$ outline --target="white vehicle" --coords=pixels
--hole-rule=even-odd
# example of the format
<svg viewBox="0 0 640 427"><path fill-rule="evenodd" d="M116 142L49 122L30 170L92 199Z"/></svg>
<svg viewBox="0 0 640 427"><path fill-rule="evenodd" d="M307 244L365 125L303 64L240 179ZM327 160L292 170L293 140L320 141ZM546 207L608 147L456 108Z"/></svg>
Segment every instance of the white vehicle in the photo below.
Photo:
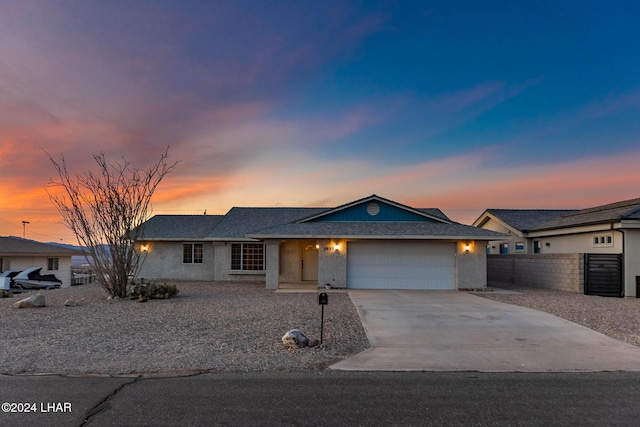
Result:
<svg viewBox="0 0 640 427"><path fill-rule="evenodd" d="M20 287L26 289L55 289L61 287L62 281L52 274L40 275L41 267L27 269L21 272L13 278L14 282Z"/></svg>

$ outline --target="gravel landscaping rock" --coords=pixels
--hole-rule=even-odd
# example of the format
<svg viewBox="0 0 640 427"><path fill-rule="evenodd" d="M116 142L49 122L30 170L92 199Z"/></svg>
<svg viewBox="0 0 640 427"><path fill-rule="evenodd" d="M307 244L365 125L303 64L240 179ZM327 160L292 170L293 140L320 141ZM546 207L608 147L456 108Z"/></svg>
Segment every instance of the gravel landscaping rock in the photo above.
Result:
<svg viewBox="0 0 640 427"><path fill-rule="evenodd" d="M496 287L518 292L517 294L507 294L495 292L487 292L475 293L479 296L506 303L530 308L548 313L591 329L613 338L635 345L640 347L640 299L634 298L616 298L592 296L570 292L513 286L508 284L495 284Z"/></svg>
<svg viewBox="0 0 640 427"><path fill-rule="evenodd" d="M293 328L303 330L312 340L320 337L320 310L316 293L279 293L264 289L264 285L214 282L175 282L180 292L175 298L166 300L151 300L144 305L128 299L107 299L106 293L95 284L45 291L47 305L37 310L15 310L12 304L30 294L0 299L0 374L24 374L51 373L67 375L97 374L110 375L147 374L180 374L200 372L227 372L292 371L319 370L368 348L369 344L356 310L346 292L331 291L331 303L325 307L324 341L321 346L287 350L282 343L282 335ZM491 292L474 293L481 297L543 311L584 326L619 340L640 346L640 298L606 298L573 293L495 284L518 293L514 294ZM72 308L64 305L68 301L81 302Z"/></svg>
<svg viewBox="0 0 640 427"><path fill-rule="evenodd" d="M301 329L313 339L320 334L320 310L316 293L280 293L264 289L264 285L214 282L178 282L178 296L167 300L151 300L145 304L138 304L135 300L117 299L108 300L105 292L95 284L45 291L47 306L37 310L16 310L11 306L21 295L0 300L0 349L0 374L52 373L69 375L90 374L110 375L234 371L295 371L321 369L368 348L369 344L358 315L346 292L332 292L330 304L324 307L324 340L321 346L287 350L281 342L282 335L292 329ZM64 306L67 300L82 301L81 305L71 308Z"/></svg>

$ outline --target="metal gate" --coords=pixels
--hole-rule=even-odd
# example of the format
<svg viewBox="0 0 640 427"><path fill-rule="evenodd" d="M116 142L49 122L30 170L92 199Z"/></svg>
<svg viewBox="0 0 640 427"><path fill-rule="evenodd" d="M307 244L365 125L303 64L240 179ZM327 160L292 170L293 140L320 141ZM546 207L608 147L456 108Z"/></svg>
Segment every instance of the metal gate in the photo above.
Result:
<svg viewBox="0 0 640 427"><path fill-rule="evenodd" d="M592 295L610 297L624 297L623 284L623 271L622 254L585 254L585 295Z"/></svg>

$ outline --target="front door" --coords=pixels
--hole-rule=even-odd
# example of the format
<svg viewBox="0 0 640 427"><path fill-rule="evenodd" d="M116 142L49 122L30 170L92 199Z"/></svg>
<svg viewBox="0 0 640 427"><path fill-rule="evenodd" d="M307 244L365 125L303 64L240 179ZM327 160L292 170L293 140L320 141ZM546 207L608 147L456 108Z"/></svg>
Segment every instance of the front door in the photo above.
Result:
<svg viewBox="0 0 640 427"><path fill-rule="evenodd" d="M303 247L302 254L302 281L313 281L317 282L318 278L318 251L314 243L313 245L308 244Z"/></svg>

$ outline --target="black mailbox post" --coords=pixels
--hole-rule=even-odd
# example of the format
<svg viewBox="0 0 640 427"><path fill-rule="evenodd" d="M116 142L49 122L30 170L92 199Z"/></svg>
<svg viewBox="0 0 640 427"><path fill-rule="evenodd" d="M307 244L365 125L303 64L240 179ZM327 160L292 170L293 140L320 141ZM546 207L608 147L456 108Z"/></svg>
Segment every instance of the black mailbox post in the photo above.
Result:
<svg viewBox="0 0 640 427"><path fill-rule="evenodd" d="M318 295L318 303L321 305L327 305L328 303L328 297L327 293L323 292Z"/></svg>
<svg viewBox="0 0 640 427"><path fill-rule="evenodd" d="M320 340L320 344L324 343L323 342L323 333L324 311L324 306L328 304L328 294L324 292L318 294L318 302L320 306L321 304L321 323Z"/></svg>

